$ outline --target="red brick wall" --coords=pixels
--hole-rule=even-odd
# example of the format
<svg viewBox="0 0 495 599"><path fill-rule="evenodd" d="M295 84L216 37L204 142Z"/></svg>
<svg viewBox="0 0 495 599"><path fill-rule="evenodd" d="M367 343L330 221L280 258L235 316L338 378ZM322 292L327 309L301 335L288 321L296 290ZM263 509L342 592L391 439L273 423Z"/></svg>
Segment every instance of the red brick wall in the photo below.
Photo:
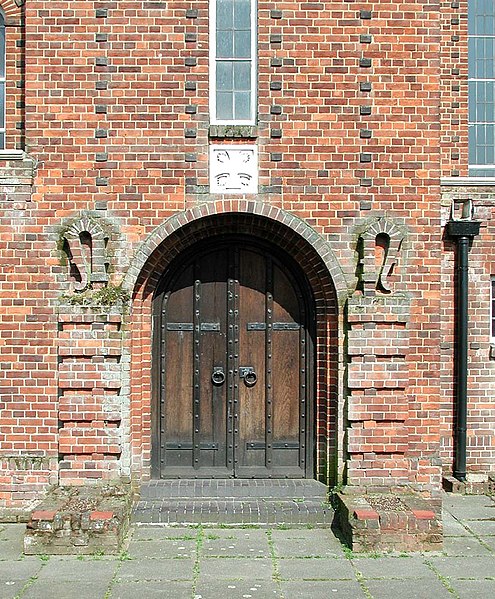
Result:
<svg viewBox="0 0 495 599"><path fill-rule="evenodd" d="M149 298L138 295L122 339L128 351L120 361L122 416L118 424L120 445L92 446L84 435L114 437L101 427L101 411L70 421L64 420L74 409L59 411L60 380L71 359L76 362L71 372L99 371L88 401L94 402L111 361L108 353L101 357L106 367L96 367L98 354L62 358L56 343L66 335L54 305L60 294L70 292L68 270L60 253L61 231L88 210L110 230L110 283L119 285L135 251L153 230L174 214L206 204L211 213L232 205L208 194L208 2L84 1L31 1L26 4L26 131L28 152L39 161L32 198L20 210L4 213L1 260L12 265L3 278L2 313L4 376L10 421L0 426L1 453L32 452L63 458L67 482L102 476L146 468L149 454L150 382ZM322 375L319 404L339 445L338 471L347 470L352 484L411 484L430 493L439 487L439 331L441 230L439 205L440 143L440 52L439 5L421 0L400 4L386 0L374 2L285 2L280 15L271 11L280 7L258 1L259 52L259 118L256 141L260 159L260 191L255 200L303 219L331 248L352 292L357 283L358 236L379 217L408 230L392 277L393 293L410 293L409 342L403 360L408 378L389 401L400 404L400 413L391 424L380 408L388 393L367 394L363 410L375 416L353 421L347 420L346 356L341 330L332 372ZM383 387L383 370L377 367L368 381L368 388ZM356 430L370 427L380 432L357 441ZM319 457L325 471L336 460L333 454ZM343 285L339 286L341 323L344 314ZM366 351L352 360L365 363L371 359ZM239 203L236 210L249 213L253 205ZM94 466L100 460L113 463L108 469ZM185 58L196 58L197 66L186 66ZM185 112L188 105L198 106L195 115ZM321 369L327 359L322 347ZM335 304L331 330L335 332ZM73 391L80 384L74 374ZM9 489L0 498L9 501ZM345 446L351 433L353 445Z"/></svg>

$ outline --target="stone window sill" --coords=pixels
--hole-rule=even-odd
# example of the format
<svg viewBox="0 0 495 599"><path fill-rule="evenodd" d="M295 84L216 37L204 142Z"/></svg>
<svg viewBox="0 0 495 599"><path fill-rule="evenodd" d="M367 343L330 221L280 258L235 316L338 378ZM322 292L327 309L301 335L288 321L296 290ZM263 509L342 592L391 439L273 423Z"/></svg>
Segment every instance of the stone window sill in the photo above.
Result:
<svg viewBox="0 0 495 599"><path fill-rule="evenodd" d="M10 150L6 149L8 150L0 150L0 161L5 160L22 160L25 156L25 152L21 150Z"/></svg>
<svg viewBox="0 0 495 599"><path fill-rule="evenodd" d="M258 137L258 127L251 125L210 125L209 130L209 137L215 139L254 139Z"/></svg>
<svg viewBox="0 0 495 599"><path fill-rule="evenodd" d="M470 186L474 187L479 186L495 186L495 178L459 177L452 178L441 178L441 186Z"/></svg>

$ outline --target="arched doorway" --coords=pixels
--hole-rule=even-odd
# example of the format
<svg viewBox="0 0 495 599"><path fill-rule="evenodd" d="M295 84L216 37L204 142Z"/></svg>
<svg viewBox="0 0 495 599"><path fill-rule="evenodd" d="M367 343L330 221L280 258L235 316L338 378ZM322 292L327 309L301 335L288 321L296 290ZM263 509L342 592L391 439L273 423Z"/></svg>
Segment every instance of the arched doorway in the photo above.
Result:
<svg viewBox="0 0 495 599"><path fill-rule="evenodd" d="M154 478L313 478L315 437L313 407L314 385L314 299L305 275L295 261L275 246L248 235L221 235L195 244L170 263L160 282L153 301L154 403L152 444L152 470Z"/></svg>

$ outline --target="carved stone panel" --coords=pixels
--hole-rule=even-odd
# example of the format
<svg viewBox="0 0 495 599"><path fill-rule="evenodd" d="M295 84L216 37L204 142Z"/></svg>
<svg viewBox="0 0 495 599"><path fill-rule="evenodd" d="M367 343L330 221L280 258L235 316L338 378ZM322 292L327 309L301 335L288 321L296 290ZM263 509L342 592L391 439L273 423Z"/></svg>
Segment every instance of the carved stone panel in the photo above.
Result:
<svg viewBox="0 0 495 599"><path fill-rule="evenodd" d="M392 276L398 265L403 243L406 236L405 228L380 217L370 224L359 236L358 249L359 258L358 275L364 295L373 295L377 293L388 294L393 292Z"/></svg>
<svg viewBox="0 0 495 599"><path fill-rule="evenodd" d="M219 145L210 147L210 189L211 193L237 193L248 194L257 193L258 189L258 169L257 150L256 146L240 145Z"/></svg>
<svg viewBox="0 0 495 599"><path fill-rule="evenodd" d="M69 268L69 277L74 291L81 291L93 284L104 286L108 283L108 262L106 251L108 239L103 228L96 220L83 216L68 227L63 235L63 250L67 257Z"/></svg>

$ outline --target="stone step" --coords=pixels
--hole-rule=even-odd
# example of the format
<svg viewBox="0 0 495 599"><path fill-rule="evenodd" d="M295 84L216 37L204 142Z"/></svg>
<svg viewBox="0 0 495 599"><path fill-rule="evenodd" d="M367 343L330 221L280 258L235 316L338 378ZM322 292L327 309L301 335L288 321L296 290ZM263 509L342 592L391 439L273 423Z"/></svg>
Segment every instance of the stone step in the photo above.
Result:
<svg viewBox="0 0 495 599"><path fill-rule="evenodd" d="M137 524L188 525L204 524L209 525L224 525L235 524L239 525L270 526L282 525L298 527L310 524L319 527L331 527L334 516L333 510L329 505L318 502L299 502L268 500L249 501L201 500L175 501L139 501L133 510L132 521Z"/></svg>
<svg viewBox="0 0 495 599"><path fill-rule="evenodd" d="M163 499L168 497L193 499L194 498L212 498L216 499L229 497L238 498L267 498L304 499L312 499L316 501L326 501L327 495L327 486L315 480L299 479L283 479L279 480L267 479L179 479L172 479L168 480L156 480L145 482L140 487L140 499Z"/></svg>
<svg viewBox="0 0 495 599"><path fill-rule="evenodd" d="M172 480L150 481L142 485L139 499L133 508L132 521L137 524L174 525L241 525L270 526L283 525L293 527L309 525L324 527L331 526L334 516L334 512L327 502L327 489L325 485L316 481L304 480Z"/></svg>

